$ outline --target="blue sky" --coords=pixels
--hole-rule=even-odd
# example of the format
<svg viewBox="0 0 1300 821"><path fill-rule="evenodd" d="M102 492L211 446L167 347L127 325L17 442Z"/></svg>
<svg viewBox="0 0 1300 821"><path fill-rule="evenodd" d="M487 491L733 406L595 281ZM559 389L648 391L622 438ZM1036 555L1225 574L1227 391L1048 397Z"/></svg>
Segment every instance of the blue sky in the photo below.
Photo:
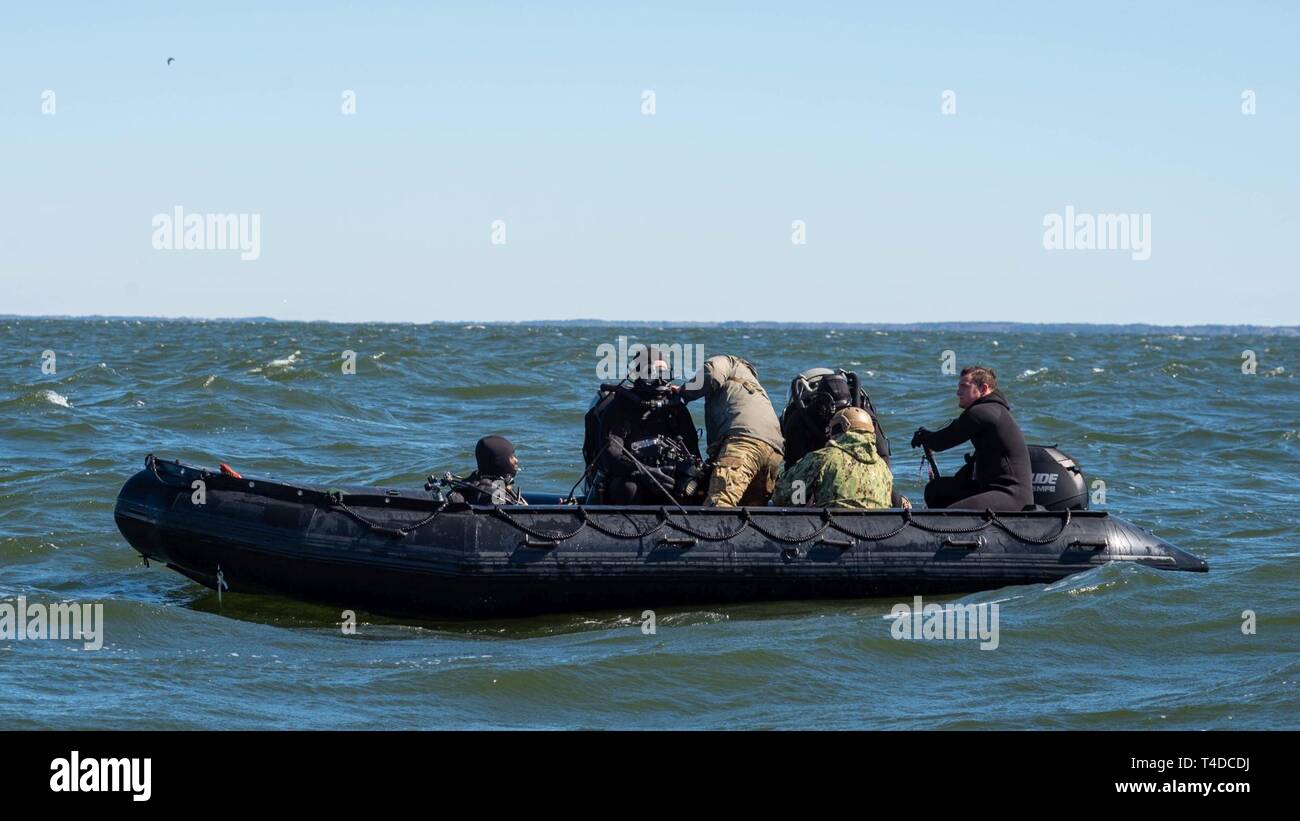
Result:
<svg viewBox="0 0 1300 821"><path fill-rule="evenodd" d="M395 3L209 4L200 9L170 2L117 7L90 3L10 5L0 45L0 313L228 316L401 321L565 318L910 322L968 320L1300 324L1300 257L1295 240L1300 188L1300 8L1290 4L968 4L749 3L719 4ZM180 205L188 212L260 214L260 258L243 263L236 251L155 251L150 220ZM1071 205L1079 212L1150 214L1151 259L1136 262L1127 251L1045 251L1043 218ZM340 113L343 90L355 90L357 114ZM490 242L493 220L506 221L506 245ZM806 223L807 244L790 243L794 219ZM939 110L945 89L956 92L956 115ZM1246 88L1256 93L1256 115L1240 111ZM646 89L655 91L656 114L640 113ZM41 113L46 89L55 91L56 114Z"/></svg>

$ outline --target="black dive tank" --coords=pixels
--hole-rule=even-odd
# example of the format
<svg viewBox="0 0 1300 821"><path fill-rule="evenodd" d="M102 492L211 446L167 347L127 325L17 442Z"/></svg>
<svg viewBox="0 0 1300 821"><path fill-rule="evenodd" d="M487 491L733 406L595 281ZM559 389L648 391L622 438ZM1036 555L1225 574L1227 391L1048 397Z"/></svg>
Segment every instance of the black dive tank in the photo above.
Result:
<svg viewBox="0 0 1300 821"><path fill-rule="evenodd" d="M1089 498L1087 485L1082 470L1074 460L1055 446L1028 445L1031 466L1034 503L1050 510L1087 510Z"/></svg>

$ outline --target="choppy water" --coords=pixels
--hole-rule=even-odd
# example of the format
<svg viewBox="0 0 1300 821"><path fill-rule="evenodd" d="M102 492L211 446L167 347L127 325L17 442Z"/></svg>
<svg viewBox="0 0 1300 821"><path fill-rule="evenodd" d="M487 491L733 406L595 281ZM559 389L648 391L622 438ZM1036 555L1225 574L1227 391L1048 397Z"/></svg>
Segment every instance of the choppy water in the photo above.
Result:
<svg viewBox="0 0 1300 821"><path fill-rule="evenodd" d="M1212 562L1208 576L1110 565L1048 587L1013 587L961 599L1000 604L1000 647L982 652L976 642L894 641L884 618L894 601L801 602L659 612L656 634L642 634L638 611L471 624L403 624L364 615L358 636L342 636L334 610L271 597L217 596L167 569L142 566L111 520L115 493L148 452L290 479L416 486L430 470L467 469L477 436L502 432L518 443L526 489L567 488L578 475L582 417L596 380L597 344L615 341L615 328L164 322L0 319L0 600L99 602L106 614L104 649L52 641L0 640L0 728L762 728L1271 728L1300 726L1300 546L1297 539L1300 339L1293 337L833 331L717 328L637 332L634 341L693 344L750 357L775 396L799 369L824 363L861 371L895 441L897 477L905 494L921 496L907 440L916 426L940 424L956 413L952 379L939 373L941 351L994 366L1031 442L1059 443L1107 486L1107 508ZM343 350L358 352L357 374L340 373ZM1259 357L1255 376L1240 372L1245 348ZM1242 633L1242 611L1256 612L1257 635ZM56 373L42 373L42 351L54 350Z"/></svg>

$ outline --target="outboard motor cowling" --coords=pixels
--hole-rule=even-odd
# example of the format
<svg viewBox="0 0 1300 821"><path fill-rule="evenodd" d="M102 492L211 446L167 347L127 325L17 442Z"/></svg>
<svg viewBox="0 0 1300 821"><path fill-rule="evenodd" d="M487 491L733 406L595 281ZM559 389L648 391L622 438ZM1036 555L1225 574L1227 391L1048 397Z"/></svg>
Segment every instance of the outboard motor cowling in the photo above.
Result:
<svg viewBox="0 0 1300 821"><path fill-rule="evenodd" d="M1088 488L1082 470L1074 460L1054 446L1027 445L1031 466L1034 503L1048 510L1086 510L1089 502Z"/></svg>

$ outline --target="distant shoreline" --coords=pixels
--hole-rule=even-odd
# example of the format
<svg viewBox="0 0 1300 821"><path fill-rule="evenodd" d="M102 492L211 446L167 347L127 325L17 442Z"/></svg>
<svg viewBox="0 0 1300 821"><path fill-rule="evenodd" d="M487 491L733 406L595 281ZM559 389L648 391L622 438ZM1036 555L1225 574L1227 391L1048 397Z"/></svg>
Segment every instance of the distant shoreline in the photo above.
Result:
<svg viewBox="0 0 1300 821"><path fill-rule="evenodd" d="M544 320L431 320L426 322L303 320L266 317L172 317L115 315L34 315L0 314L0 320L183 322L192 323L262 324L321 324L344 325L548 327L552 326L675 329L739 328L758 329L870 331L897 332L932 331L982 333L1034 332L1045 333L1111 334L1174 333L1207 336L1229 336L1247 334L1277 336L1300 336L1300 326L1278 326L1243 324L1200 324L1186 325L1079 323L1036 323L991 321L975 322L871 323L752 321L718 321L712 322L584 319Z"/></svg>

